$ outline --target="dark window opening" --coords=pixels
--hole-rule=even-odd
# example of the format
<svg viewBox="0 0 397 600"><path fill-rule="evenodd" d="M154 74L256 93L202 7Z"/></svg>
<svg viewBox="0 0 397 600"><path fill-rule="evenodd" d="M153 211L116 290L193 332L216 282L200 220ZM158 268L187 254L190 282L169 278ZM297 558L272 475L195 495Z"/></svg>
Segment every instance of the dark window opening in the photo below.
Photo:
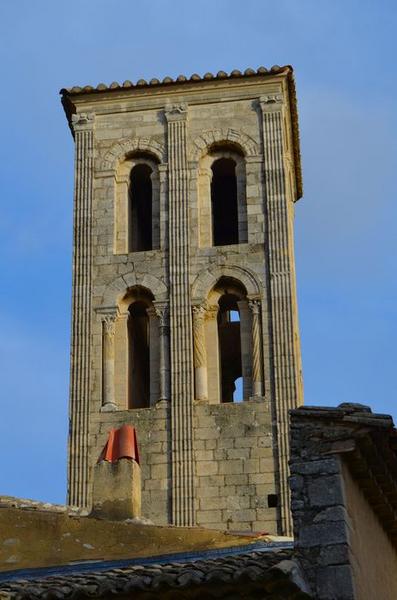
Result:
<svg viewBox="0 0 397 600"><path fill-rule="evenodd" d="M221 380L221 402L238 402L242 400L242 382L239 381L242 377L241 347L240 336L240 324L239 313L237 303L237 297L231 294L224 294L219 301L218 324L218 334L220 358Z"/></svg>
<svg viewBox="0 0 397 600"><path fill-rule="evenodd" d="M131 305L129 309L130 315L128 322L129 354L129 375L128 379L129 387L129 408L144 408L150 406L150 362L149 329L149 319L147 313L147 306L144 302L138 301Z"/></svg>
<svg viewBox="0 0 397 600"><path fill-rule="evenodd" d="M271 508L277 508L278 506L278 498L277 494L269 494L267 498L268 500L268 507Z"/></svg>
<svg viewBox="0 0 397 600"><path fill-rule="evenodd" d="M147 164L138 164L132 169L130 179L130 234L129 247L131 252L148 250L152 250L152 187L151 176L152 170Z"/></svg>
<svg viewBox="0 0 397 600"><path fill-rule="evenodd" d="M211 197L212 215L213 245L217 246L233 244L238 244L239 240L238 235L238 215L237 192L236 163L232 159L220 158L213 163L212 168Z"/></svg>

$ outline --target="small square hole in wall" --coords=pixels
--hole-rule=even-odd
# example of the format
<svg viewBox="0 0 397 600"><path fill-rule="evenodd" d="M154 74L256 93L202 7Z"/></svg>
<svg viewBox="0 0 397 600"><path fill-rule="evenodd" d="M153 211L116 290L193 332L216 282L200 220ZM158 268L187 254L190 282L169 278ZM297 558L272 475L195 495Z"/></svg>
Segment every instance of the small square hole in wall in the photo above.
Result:
<svg viewBox="0 0 397 600"><path fill-rule="evenodd" d="M278 498L277 494L269 494L267 498L269 508L276 508L278 505Z"/></svg>

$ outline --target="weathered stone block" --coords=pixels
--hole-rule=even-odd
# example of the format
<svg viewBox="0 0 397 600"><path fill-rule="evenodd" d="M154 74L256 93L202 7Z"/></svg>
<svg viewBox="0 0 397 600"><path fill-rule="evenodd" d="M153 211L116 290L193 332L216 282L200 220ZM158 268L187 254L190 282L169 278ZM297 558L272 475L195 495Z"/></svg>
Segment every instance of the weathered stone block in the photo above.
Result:
<svg viewBox="0 0 397 600"><path fill-rule="evenodd" d="M309 482L307 487L309 500L312 506L331 506L339 504L343 504L343 496L341 486L341 479L337 475L333 476L322 477L318 479Z"/></svg>

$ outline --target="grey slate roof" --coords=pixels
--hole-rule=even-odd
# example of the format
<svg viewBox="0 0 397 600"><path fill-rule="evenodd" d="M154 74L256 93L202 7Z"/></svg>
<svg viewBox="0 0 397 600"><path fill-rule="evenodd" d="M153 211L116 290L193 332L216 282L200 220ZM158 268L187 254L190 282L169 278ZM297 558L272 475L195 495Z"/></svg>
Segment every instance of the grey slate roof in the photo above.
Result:
<svg viewBox="0 0 397 600"><path fill-rule="evenodd" d="M105 599L110 598L162 599L205 598L264 598L297 600L311 597L305 591L305 584L300 574L299 565L293 560L291 548L271 551L255 551L183 563L174 563L126 566L122 568L112 568L105 571L97 570L76 574L54 574L38 579L22 579L0 583L0 600L49 600L56 599L81 600L91 598Z"/></svg>

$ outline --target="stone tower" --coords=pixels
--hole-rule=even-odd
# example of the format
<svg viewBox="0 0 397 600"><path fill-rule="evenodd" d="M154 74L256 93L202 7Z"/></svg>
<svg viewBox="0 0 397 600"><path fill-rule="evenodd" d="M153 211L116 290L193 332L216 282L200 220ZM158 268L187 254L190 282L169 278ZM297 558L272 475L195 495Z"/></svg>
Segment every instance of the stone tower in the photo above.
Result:
<svg viewBox="0 0 397 600"><path fill-rule="evenodd" d="M144 80L61 90L62 100L75 142L74 248L69 461L69 503L90 506L93 468L110 429L127 423L136 427L142 463L142 512L155 523L291 533L287 479L288 463L288 410L302 403L301 366L295 283L293 232L294 202L302 196L296 99L291 66L199 76Z"/></svg>

